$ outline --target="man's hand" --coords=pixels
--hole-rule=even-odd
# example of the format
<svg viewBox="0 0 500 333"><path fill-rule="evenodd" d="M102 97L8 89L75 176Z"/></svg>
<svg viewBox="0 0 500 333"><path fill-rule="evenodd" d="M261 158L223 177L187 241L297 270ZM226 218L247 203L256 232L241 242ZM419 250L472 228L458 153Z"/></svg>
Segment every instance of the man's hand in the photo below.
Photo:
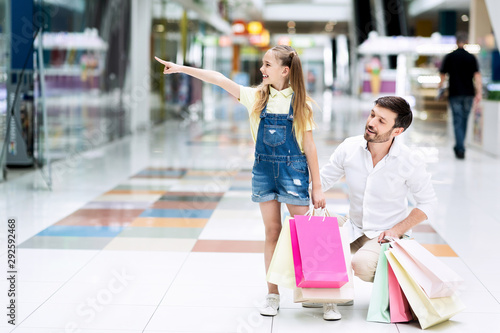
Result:
<svg viewBox="0 0 500 333"><path fill-rule="evenodd" d="M378 238L378 243L385 243L389 242L388 238L397 239L401 238L404 234L406 232L427 219L427 215L423 211L418 208L414 208L410 213L407 218L395 225L390 229L381 233Z"/></svg>
<svg viewBox="0 0 500 333"><path fill-rule="evenodd" d="M386 243L391 241L391 239L393 240L401 238L403 235L404 234L397 231L393 229L395 228L392 228L388 230L383 232L379 235L378 242L381 243Z"/></svg>
<svg viewBox="0 0 500 333"><path fill-rule="evenodd" d="M438 90L436 97L436 100L440 100L438 101L444 100L445 90L444 88L440 87Z"/></svg>
<svg viewBox="0 0 500 333"><path fill-rule="evenodd" d="M320 189L313 189L312 192L312 202L314 206L315 209L321 208L325 208L326 204L326 202L324 194L322 190Z"/></svg>
<svg viewBox="0 0 500 333"><path fill-rule="evenodd" d="M170 74L177 73L181 72L181 66L174 63L163 60L155 56L155 59L159 62L165 66L164 69L163 74Z"/></svg>

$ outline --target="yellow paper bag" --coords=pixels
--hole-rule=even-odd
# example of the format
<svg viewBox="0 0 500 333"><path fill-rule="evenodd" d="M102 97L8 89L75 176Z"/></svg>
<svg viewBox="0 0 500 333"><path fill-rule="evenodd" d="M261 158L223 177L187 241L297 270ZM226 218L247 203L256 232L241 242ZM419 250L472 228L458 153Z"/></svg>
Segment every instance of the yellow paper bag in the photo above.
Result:
<svg viewBox="0 0 500 333"><path fill-rule="evenodd" d="M452 317L465 309L465 307L456 294L448 297L436 298L430 299L419 285L410 277L397 260L390 250L385 252L387 258L396 276L397 280L403 291L412 309L419 321L421 328L425 329L450 319Z"/></svg>
<svg viewBox="0 0 500 333"><path fill-rule="evenodd" d="M290 225L289 221L292 217L288 216L283 223L282 228L267 274L267 281L274 284L292 289L296 287L296 283L293 258L290 231Z"/></svg>

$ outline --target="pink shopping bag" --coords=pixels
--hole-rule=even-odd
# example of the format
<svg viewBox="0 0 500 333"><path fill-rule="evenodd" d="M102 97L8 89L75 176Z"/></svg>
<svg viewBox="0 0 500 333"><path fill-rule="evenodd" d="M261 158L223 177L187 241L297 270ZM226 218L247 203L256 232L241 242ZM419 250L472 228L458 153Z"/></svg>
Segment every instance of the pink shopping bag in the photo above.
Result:
<svg viewBox="0 0 500 333"><path fill-rule="evenodd" d="M413 319L408 301L403 293L391 266L388 262L388 273L389 295L389 302L390 320L392 323L407 322Z"/></svg>
<svg viewBox="0 0 500 333"><path fill-rule="evenodd" d="M295 215L294 220L290 220L290 229L296 282L297 287L306 288L340 288L349 281L338 223L336 217L306 216Z"/></svg>

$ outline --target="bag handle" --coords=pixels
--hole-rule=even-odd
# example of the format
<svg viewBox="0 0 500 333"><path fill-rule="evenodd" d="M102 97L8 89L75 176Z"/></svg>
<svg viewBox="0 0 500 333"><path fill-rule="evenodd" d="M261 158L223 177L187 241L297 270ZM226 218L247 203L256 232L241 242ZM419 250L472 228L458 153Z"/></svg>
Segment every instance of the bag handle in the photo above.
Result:
<svg viewBox="0 0 500 333"><path fill-rule="evenodd" d="M326 208L315 209L314 206L310 206L309 210L306 212L305 216L309 216L309 220L310 220L312 216L323 216L323 221L324 221L326 217L331 217L330 213L329 212ZM318 213L317 215L317 211L320 211L319 215Z"/></svg>

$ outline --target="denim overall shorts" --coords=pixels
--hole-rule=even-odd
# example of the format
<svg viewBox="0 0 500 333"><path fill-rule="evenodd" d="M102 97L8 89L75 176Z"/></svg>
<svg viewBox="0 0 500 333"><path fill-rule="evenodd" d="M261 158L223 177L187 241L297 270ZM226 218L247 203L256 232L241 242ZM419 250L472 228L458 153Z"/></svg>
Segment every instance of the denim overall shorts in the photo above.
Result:
<svg viewBox="0 0 500 333"><path fill-rule="evenodd" d="M266 113L267 105L261 112L255 151L255 160L252 173L252 202L263 202L275 200L283 203L295 205L308 206L310 202L309 191L309 171L306 156L301 152L293 131L293 110L292 101L288 114L278 114Z"/></svg>

